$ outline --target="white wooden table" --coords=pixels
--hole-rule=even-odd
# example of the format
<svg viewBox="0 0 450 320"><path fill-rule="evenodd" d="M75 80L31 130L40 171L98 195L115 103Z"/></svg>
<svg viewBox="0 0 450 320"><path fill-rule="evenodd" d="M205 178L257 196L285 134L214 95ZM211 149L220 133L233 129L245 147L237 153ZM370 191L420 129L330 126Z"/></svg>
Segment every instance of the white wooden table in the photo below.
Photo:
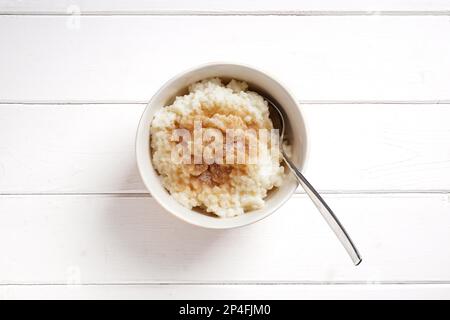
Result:
<svg viewBox="0 0 450 320"><path fill-rule="evenodd" d="M57 1L0 0L0 298L422 298L450 298L450 0L321 1L267 0L260 1L156 0L136 1L76 0ZM349 231L365 259L356 269L307 197L300 191L273 216L249 227L225 231L204 230L179 221L166 212L147 194L136 169L133 143L138 121L147 101L164 81L182 70L205 62L222 60L248 63L264 69L281 78L301 101L309 132L311 149L305 173L322 192Z"/></svg>

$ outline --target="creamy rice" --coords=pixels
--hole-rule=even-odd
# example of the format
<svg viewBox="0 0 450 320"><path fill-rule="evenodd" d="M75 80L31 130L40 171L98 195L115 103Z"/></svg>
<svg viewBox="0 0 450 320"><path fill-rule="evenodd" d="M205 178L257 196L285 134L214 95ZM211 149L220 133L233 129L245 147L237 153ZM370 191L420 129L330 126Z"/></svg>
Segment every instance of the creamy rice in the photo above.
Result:
<svg viewBox="0 0 450 320"><path fill-rule="evenodd" d="M247 91L248 85L244 82L232 80L225 86L220 79L214 78L195 83L189 87L189 93L183 96L178 96L172 104L163 108L156 113L151 125L151 149L153 165L159 174L163 185L177 201L188 208L200 208L221 217L233 217L264 206L264 199L267 195L268 191L281 185L284 177L284 168L280 163L281 158L278 148L275 153L270 151L269 142L258 138L259 155L257 163L233 164L186 164L173 162L171 157L172 151L179 142L173 139L172 134L175 129L184 128L192 131L194 121L201 121L203 128L215 128L223 132L227 129L273 129L273 124L269 117L269 111L267 103L261 96L254 92Z"/></svg>

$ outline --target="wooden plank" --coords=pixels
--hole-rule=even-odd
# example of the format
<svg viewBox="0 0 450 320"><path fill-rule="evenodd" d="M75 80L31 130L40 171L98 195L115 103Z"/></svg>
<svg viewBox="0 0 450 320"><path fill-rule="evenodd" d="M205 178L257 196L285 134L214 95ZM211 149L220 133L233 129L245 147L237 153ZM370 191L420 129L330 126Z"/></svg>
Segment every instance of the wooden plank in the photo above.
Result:
<svg viewBox="0 0 450 320"><path fill-rule="evenodd" d="M448 126L450 119L450 108L446 105L314 105L302 105L308 129L310 150L305 173L316 187L325 192L432 191L450 190L450 155L448 145L450 134ZM0 194L35 193L136 193L146 192L136 167L134 152L135 133L144 105L0 105Z"/></svg>
<svg viewBox="0 0 450 320"><path fill-rule="evenodd" d="M0 16L0 38L4 39L0 53L0 101L147 101L166 80L185 69L211 61L233 61L255 65L275 75L290 87L300 100L343 101L367 100L450 101L448 86L450 82L450 44L443 35L450 33L450 22L447 16L358 17L352 16L337 17L265 16L252 17L244 16L96 16L76 17L50 16Z"/></svg>
<svg viewBox="0 0 450 320"><path fill-rule="evenodd" d="M98 192L140 192L145 190L136 167L134 145L135 135L140 116L145 107L138 105L98 105L76 106L35 106L1 105L0 110L0 146L0 181L2 193L60 193L71 192L75 193Z"/></svg>
<svg viewBox="0 0 450 320"><path fill-rule="evenodd" d="M357 1L351 0L337 1L287 0L276 1L272 0L246 1L230 0L226 1L214 0L197 0L193 1L175 0L168 1L160 0L122 0L113 2L105 0L61 0L57 2L48 0L42 0L38 2L30 0L3 0L0 6L1 12L38 13L58 13L62 14L73 12L74 8L78 8L85 13L103 13L158 12L170 13L175 12L239 12L272 12L277 13L281 12L312 11L335 11L339 12L352 11L424 11L450 10L450 2L443 0L434 0L430 1L424 0L407 1L397 0L371 0Z"/></svg>
<svg viewBox="0 0 450 320"><path fill-rule="evenodd" d="M409 299L413 300L450 299L450 285L430 285L416 284L414 285L162 285L112 285L74 286L33 285L7 286L0 286L0 299L131 299L135 300L146 299L211 299L224 300L247 299L281 299L285 300L296 299L349 299L353 300L376 299Z"/></svg>
<svg viewBox="0 0 450 320"><path fill-rule="evenodd" d="M262 221L247 227L224 231L201 229L178 220L166 212L149 197L86 196L0 196L0 284L112 284L203 282L224 283L245 282L336 283L429 283L450 281L450 257L447 253L450 236L450 197L446 194L388 194L384 195L327 195L326 197L357 244L363 256L363 263L355 268L349 258L319 214L306 196L296 195L275 214Z"/></svg>

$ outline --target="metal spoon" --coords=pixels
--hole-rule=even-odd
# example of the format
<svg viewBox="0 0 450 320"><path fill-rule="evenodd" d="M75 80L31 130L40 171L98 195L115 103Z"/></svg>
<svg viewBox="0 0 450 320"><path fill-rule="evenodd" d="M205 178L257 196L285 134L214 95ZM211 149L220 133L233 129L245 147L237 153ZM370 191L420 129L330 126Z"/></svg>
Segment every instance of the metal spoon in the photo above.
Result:
<svg viewBox="0 0 450 320"><path fill-rule="evenodd" d="M288 158L283 148L283 140L285 132L285 123L283 114L280 109L270 100L265 97L264 98L269 104L275 112L271 112L270 115L276 129L280 130L280 149L283 159L297 179L302 187L318 209L322 215L350 256L355 266L359 265L361 263L362 259L356 247L348 234L333 212L320 195L313 187L296 167L294 163Z"/></svg>

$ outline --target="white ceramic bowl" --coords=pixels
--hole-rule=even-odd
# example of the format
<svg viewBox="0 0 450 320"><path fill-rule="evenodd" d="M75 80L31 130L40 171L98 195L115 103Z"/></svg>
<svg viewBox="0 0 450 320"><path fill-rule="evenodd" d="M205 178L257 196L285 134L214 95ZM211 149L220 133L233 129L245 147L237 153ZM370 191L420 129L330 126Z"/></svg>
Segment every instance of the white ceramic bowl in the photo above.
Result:
<svg viewBox="0 0 450 320"><path fill-rule="evenodd" d="M307 140L304 122L296 100L283 85L272 77L257 69L245 65L225 63L211 63L183 72L169 80L162 87L153 97L145 109L139 124L136 140L136 154L138 167L142 178L147 188L157 202L168 211L177 217L189 223L206 228L224 229L247 225L262 219L274 212L286 201L290 198L297 188L298 184L291 174L282 186L269 194L265 201L265 207L252 211L240 216L229 218L221 218L209 216L186 208L177 202L162 185L158 174L153 167L150 152L150 128L153 117L156 111L172 103L175 97L187 93L187 87L194 82L213 77L218 77L226 80L231 78L246 81L251 89L279 103L287 116L287 134L289 138L289 142L292 146L292 160L301 170L306 158Z"/></svg>

